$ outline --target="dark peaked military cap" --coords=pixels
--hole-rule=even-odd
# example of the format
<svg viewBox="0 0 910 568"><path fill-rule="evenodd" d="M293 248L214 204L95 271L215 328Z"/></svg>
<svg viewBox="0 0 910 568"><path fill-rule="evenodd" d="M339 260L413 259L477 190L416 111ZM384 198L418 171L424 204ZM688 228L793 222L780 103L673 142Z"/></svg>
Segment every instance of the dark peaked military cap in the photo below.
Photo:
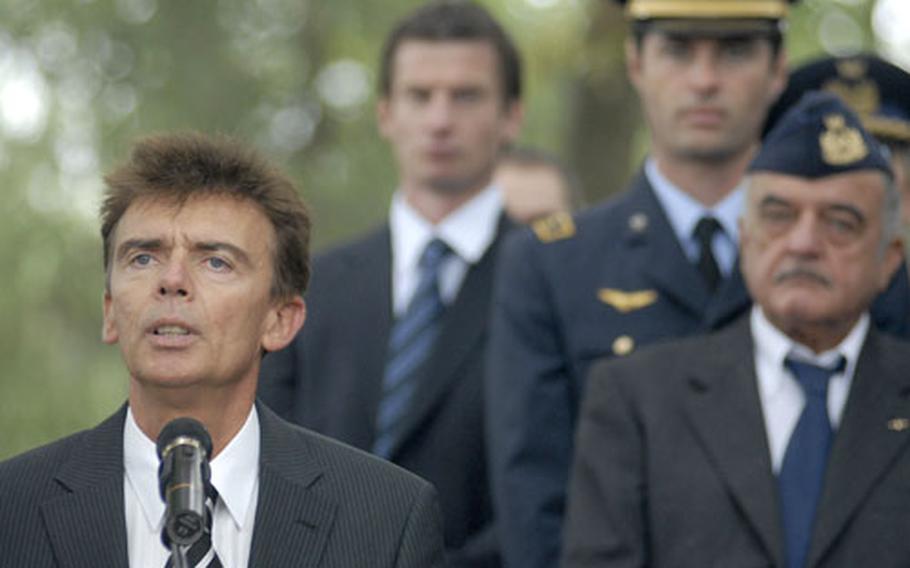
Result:
<svg viewBox="0 0 910 568"><path fill-rule="evenodd" d="M811 90L823 90L837 94L859 115L864 125L869 132L884 142L910 144L910 73L872 54L864 53L847 56L822 58L801 66L792 72L786 89L769 113L766 129L767 132L787 109L797 102L804 93Z"/></svg>
<svg viewBox="0 0 910 568"><path fill-rule="evenodd" d="M893 176L884 147L863 127L859 118L838 96L828 92L814 91L803 96L798 103L787 111L766 137L760 151L749 167L749 172L773 172L812 179L859 170L879 170L888 175Z"/></svg>
<svg viewBox="0 0 910 568"><path fill-rule="evenodd" d="M789 10L789 5L799 0L614 0L624 6L627 19L638 24L645 24L676 32L691 32L726 35L733 34L749 34L767 32L779 33L781 23L785 20Z"/></svg>

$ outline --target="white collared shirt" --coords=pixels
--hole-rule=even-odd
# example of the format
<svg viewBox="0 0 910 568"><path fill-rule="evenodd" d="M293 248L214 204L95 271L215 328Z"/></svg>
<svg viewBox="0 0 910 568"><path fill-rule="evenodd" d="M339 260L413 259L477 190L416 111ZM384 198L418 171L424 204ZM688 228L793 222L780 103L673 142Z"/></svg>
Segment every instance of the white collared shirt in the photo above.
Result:
<svg viewBox="0 0 910 568"><path fill-rule="evenodd" d="M805 395L797 380L783 364L788 355L796 359L829 368L835 366L841 356L846 357L844 372L833 374L829 382L827 406L832 428L836 431L839 426L852 382L858 358L869 327L870 315L864 314L840 344L831 350L816 354L806 347L795 342L770 323L759 306L752 307L750 322L755 348L755 366L759 393L771 456L772 467L775 474L779 472L790 436L795 428L805 403Z"/></svg>
<svg viewBox="0 0 910 568"><path fill-rule="evenodd" d="M723 230L716 232L712 240L712 251L722 274L726 277L731 273L738 254L738 219L743 209L745 201L745 181L741 181L726 197L712 207L707 207L679 188L663 176L653 158L648 158L645 164L645 174L658 199L681 246L688 259L693 263L697 262L700 254L700 247L693 233L698 222L703 216L711 216L718 221Z"/></svg>
<svg viewBox="0 0 910 568"><path fill-rule="evenodd" d="M211 480L220 497L216 506L213 521L213 543L222 565L228 568L248 566L258 496L258 482L260 442L260 430L257 411L253 406L244 426L222 451L211 462ZM156 452L156 445L138 427L129 408L124 429L124 490L129 566L134 568L163 567L170 554L161 541L161 531L164 525L165 504L160 497L157 474L159 462Z"/></svg>
<svg viewBox="0 0 910 568"><path fill-rule="evenodd" d="M419 282L418 261L428 242L437 237L446 243L454 252L440 268L440 297L445 304L451 303L457 294L470 266L478 262L495 239L498 223L503 208L501 192L491 185L447 216L435 226L423 217L408 203L400 192L396 192L392 199L389 218L391 235L392 261L392 295L394 315L400 315L406 310Z"/></svg>

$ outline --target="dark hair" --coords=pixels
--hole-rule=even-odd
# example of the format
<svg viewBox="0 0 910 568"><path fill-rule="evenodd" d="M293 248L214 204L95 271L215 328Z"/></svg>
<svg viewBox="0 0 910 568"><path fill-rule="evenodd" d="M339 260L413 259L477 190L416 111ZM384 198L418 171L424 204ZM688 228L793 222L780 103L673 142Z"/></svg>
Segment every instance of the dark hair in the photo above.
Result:
<svg viewBox="0 0 910 568"><path fill-rule="evenodd" d="M407 40L446 41L488 41L497 53L504 100L509 103L520 99L522 88L522 67L519 52L510 37L486 9L470 1L458 0L436 0L427 3L399 22L387 38L383 48L380 64L379 87L381 95L389 96L392 88L394 59L399 46Z"/></svg>
<svg viewBox="0 0 910 568"><path fill-rule="evenodd" d="M305 291L309 278L309 251L310 219L307 209L290 180L251 149L232 139L221 136L212 137L199 133L190 132L152 136L139 140L135 145L128 161L105 177L106 187L100 212L104 267L109 279L114 233L121 218L132 204L142 200L162 201L181 206L189 199L201 196L225 196L256 203L272 224L276 237L273 279L270 292L273 298L286 298Z"/></svg>

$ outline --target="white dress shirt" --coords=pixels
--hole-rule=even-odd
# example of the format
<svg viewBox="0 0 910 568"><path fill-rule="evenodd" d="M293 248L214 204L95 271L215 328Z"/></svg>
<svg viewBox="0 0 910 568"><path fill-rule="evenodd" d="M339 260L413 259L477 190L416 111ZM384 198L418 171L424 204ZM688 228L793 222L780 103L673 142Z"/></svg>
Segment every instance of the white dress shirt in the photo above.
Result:
<svg viewBox="0 0 910 568"><path fill-rule="evenodd" d="M841 356L845 357L846 364L843 372L832 375L829 383L827 405L833 431L838 428L848 396L858 358L869 327L870 316L864 314L843 341L833 349L817 354L808 348L793 341L770 323L759 306L752 307L750 324L755 347L755 367L760 398L771 456L772 467L775 474L780 471L787 445L805 404L805 395L797 380L783 364L787 357L829 368L834 367Z"/></svg>
<svg viewBox="0 0 910 568"><path fill-rule="evenodd" d="M258 497L258 471L260 444L260 429L256 410L253 406L244 426L222 451L210 462L213 485L220 495L213 518L213 546L225 568L244 567L248 565ZM124 429L124 490L129 566L133 568L163 568L170 554L161 541L161 532L164 525L165 504L160 497L157 474L159 462L156 452L156 444L139 429L129 408Z"/></svg>
<svg viewBox="0 0 910 568"><path fill-rule="evenodd" d="M408 203L399 191L392 198L389 220L391 235L392 269L392 297L394 314L398 316L404 313L417 287L419 280L419 260L427 244L437 236L454 251L440 268L440 295L443 303L448 304L454 300L470 266L478 262L495 239L499 220L503 207L501 193L495 186L490 186L447 216L438 225L433 225Z"/></svg>
<svg viewBox="0 0 910 568"><path fill-rule="evenodd" d="M663 176L652 157L645 162L645 174L656 195L683 250L690 262L697 263L700 253L700 246L694 234L694 230L699 220L705 216L711 216L719 222L723 231L716 232L712 240L712 251L721 273L725 277L731 273L738 254L738 219L743 210L745 197L745 181L741 182L731 193L712 207L707 207L679 188Z"/></svg>

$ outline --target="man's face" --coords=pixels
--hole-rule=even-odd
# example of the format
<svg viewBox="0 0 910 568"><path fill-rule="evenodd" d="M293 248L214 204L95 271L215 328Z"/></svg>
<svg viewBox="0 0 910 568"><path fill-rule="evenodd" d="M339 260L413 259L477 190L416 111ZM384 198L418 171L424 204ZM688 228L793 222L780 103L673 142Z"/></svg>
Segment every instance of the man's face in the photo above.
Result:
<svg viewBox="0 0 910 568"><path fill-rule="evenodd" d="M878 293L886 287L901 260L901 249L897 236L883 245L882 230L885 183L881 173L872 170L839 174L813 180L775 173L756 173L749 185L747 209L741 224L741 259L743 273L752 296L775 326L811 347L819 329L830 333L832 341L824 341L819 350L832 347L844 336Z"/></svg>
<svg viewBox="0 0 910 568"><path fill-rule="evenodd" d="M405 192L426 190L451 194L460 194L478 191L488 184L501 146L517 137L521 119L521 109L518 103L507 104L504 99L498 61L494 48L486 41L428 41L406 40L398 48L393 58L391 87L388 97L381 100L378 107L378 117L381 133L391 143L398 162L400 179Z"/></svg>
<svg viewBox="0 0 910 568"><path fill-rule="evenodd" d="M706 38L672 34L655 30L645 33L640 47L631 41L627 45L627 66L630 79L638 91L651 132L652 152L659 160L693 160L707 162L726 161L745 154L757 143L761 126L767 110L786 84L786 68L784 55L774 56L769 41L755 37Z"/></svg>
<svg viewBox="0 0 910 568"><path fill-rule="evenodd" d="M105 292L103 338L106 343L118 343L134 384L153 388L208 387L227 387L246 381L255 386L262 349L275 350L290 341L302 321L303 301L298 297L282 302L270 298L273 269L274 230L264 213L253 202L220 196L193 197L182 206L142 199L129 207L117 225L113 241L109 291ZM299 309L299 320L285 317Z"/></svg>

